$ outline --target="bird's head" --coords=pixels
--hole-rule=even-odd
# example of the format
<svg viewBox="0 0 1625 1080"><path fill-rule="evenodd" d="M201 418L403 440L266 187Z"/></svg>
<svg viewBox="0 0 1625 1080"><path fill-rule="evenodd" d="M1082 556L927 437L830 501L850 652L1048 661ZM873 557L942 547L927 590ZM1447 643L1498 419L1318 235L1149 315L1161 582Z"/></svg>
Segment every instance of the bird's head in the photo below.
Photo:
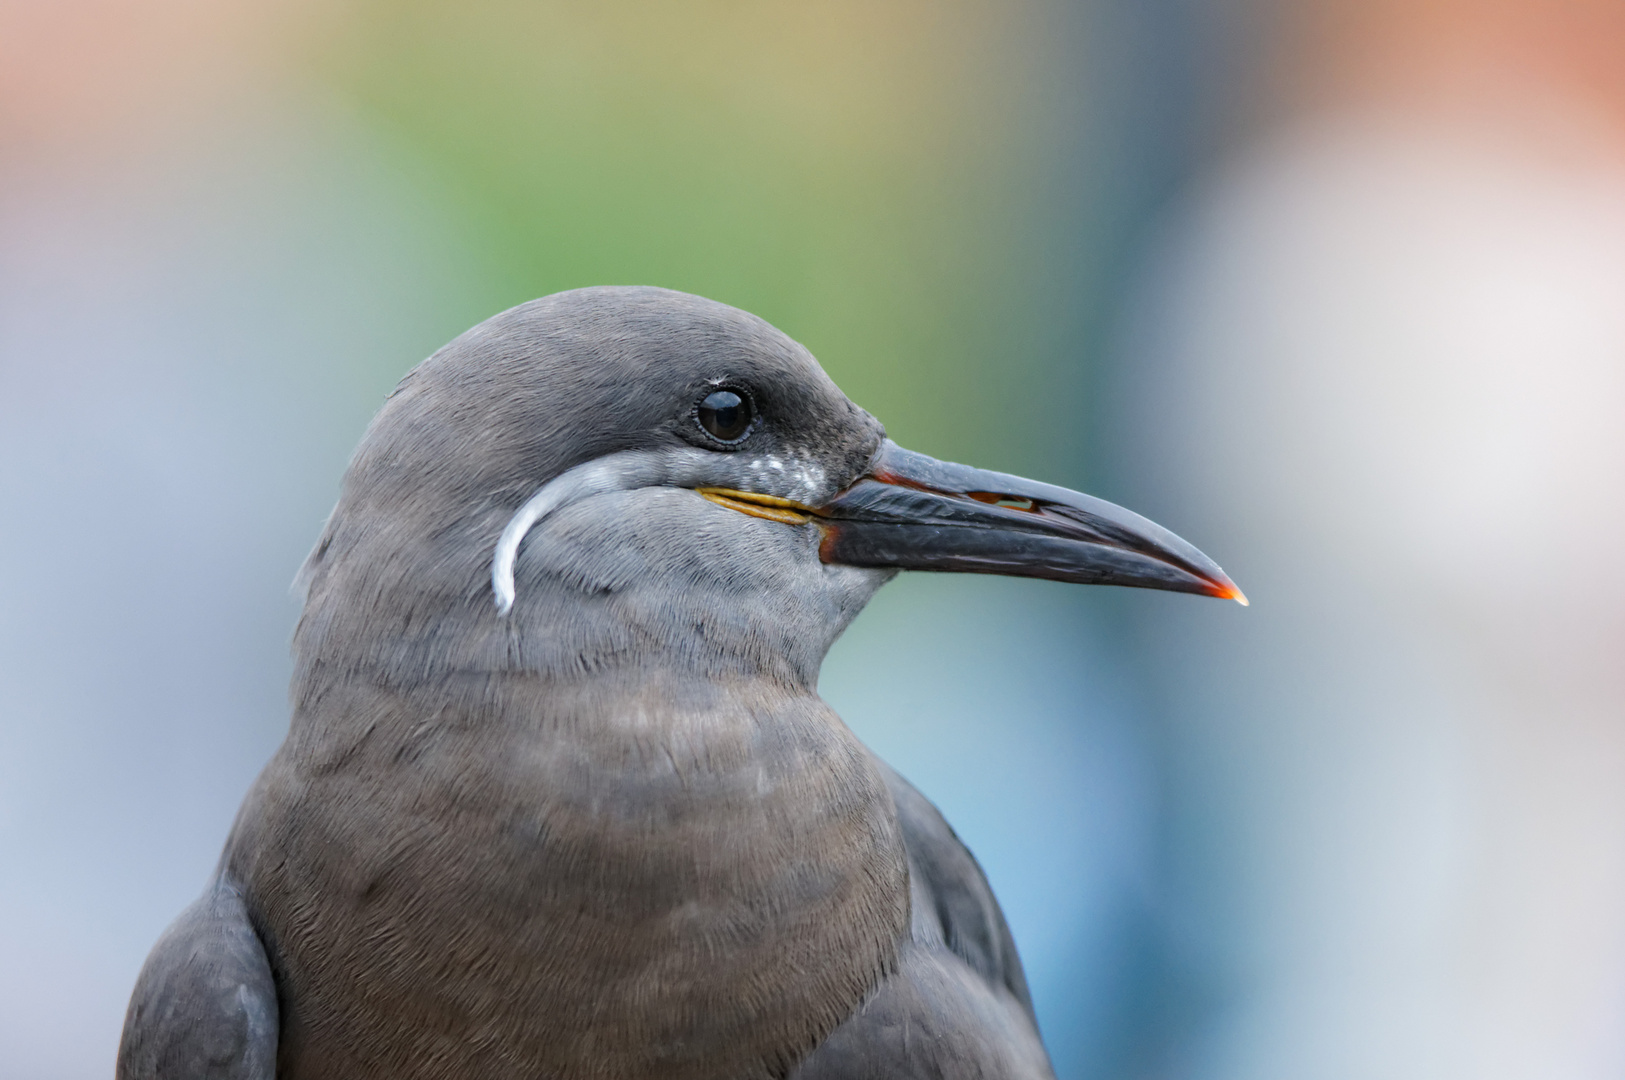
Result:
<svg viewBox="0 0 1625 1080"><path fill-rule="evenodd" d="M373 421L346 475L339 503L302 574L307 604L295 641L301 683L357 676L398 687L519 672L563 680L628 664L764 677L810 689L826 650L878 587L900 569L956 570L1168 589L1241 599L1240 592L1211 560L1175 535L1119 507L1069 490L926 458L891 444L879 423L845 397L805 349L760 319L719 303L655 288L594 288L557 294L505 311L455 339L405 378Z"/></svg>

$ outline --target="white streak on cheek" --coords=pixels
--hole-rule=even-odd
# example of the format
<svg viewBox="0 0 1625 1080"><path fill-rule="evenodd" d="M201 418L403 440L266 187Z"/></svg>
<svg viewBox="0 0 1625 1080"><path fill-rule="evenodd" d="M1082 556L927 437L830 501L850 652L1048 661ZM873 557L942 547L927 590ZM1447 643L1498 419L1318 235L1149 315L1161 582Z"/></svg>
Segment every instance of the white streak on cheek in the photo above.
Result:
<svg viewBox="0 0 1625 1080"><path fill-rule="evenodd" d="M698 450L672 451L625 451L579 465L545 483L510 519L498 539L492 559L491 577L494 597L499 614L507 615L516 599L515 568L520 543L535 525L562 507L591 496L651 486L685 486L703 477L710 456Z"/></svg>

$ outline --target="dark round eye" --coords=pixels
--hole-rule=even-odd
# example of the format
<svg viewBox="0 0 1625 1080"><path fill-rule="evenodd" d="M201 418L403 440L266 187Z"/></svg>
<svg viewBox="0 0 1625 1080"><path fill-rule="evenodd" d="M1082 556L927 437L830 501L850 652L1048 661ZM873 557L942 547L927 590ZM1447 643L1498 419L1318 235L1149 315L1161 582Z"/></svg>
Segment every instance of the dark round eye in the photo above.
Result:
<svg viewBox="0 0 1625 1080"><path fill-rule="evenodd" d="M712 392L699 403L696 414L699 423L705 431L718 440L729 443L740 441L748 434L753 418L753 411L749 399L734 390L720 389Z"/></svg>

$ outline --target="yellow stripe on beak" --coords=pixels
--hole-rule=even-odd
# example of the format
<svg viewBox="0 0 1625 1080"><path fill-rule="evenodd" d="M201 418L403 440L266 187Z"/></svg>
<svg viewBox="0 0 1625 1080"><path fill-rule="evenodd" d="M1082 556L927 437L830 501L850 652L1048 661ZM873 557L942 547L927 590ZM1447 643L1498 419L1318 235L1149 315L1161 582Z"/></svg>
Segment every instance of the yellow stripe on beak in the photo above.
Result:
<svg viewBox="0 0 1625 1080"><path fill-rule="evenodd" d="M802 524L808 522L813 511L808 507L794 501L773 496L724 488L697 488L697 492L709 501L751 516L788 524Z"/></svg>

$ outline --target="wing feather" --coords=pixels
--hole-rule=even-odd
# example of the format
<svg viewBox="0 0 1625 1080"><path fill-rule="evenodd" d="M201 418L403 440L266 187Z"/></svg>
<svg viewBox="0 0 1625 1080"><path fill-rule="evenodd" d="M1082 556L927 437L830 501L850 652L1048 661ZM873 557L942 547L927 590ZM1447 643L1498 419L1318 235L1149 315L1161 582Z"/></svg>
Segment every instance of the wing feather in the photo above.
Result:
<svg viewBox="0 0 1625 1080"><path fill-rule="evenodd" d="M1039 1036L1024 973L1005 919L979 865L934 805L892 769L880 763L896 804L909 860L912 909L911 931L896 971L795 1070L794 1080L1051 1080L1054 1074Z"/></svg>
<svg viewBox="0 0 1625 1080"><path fill-rule="evenodd" d="M265 950L251 924L239 891L223 877L175 920L156 943L141 972L127 1012L117 1064L116 1080L275 1080L278 1008L275 984Z"/></svg>

